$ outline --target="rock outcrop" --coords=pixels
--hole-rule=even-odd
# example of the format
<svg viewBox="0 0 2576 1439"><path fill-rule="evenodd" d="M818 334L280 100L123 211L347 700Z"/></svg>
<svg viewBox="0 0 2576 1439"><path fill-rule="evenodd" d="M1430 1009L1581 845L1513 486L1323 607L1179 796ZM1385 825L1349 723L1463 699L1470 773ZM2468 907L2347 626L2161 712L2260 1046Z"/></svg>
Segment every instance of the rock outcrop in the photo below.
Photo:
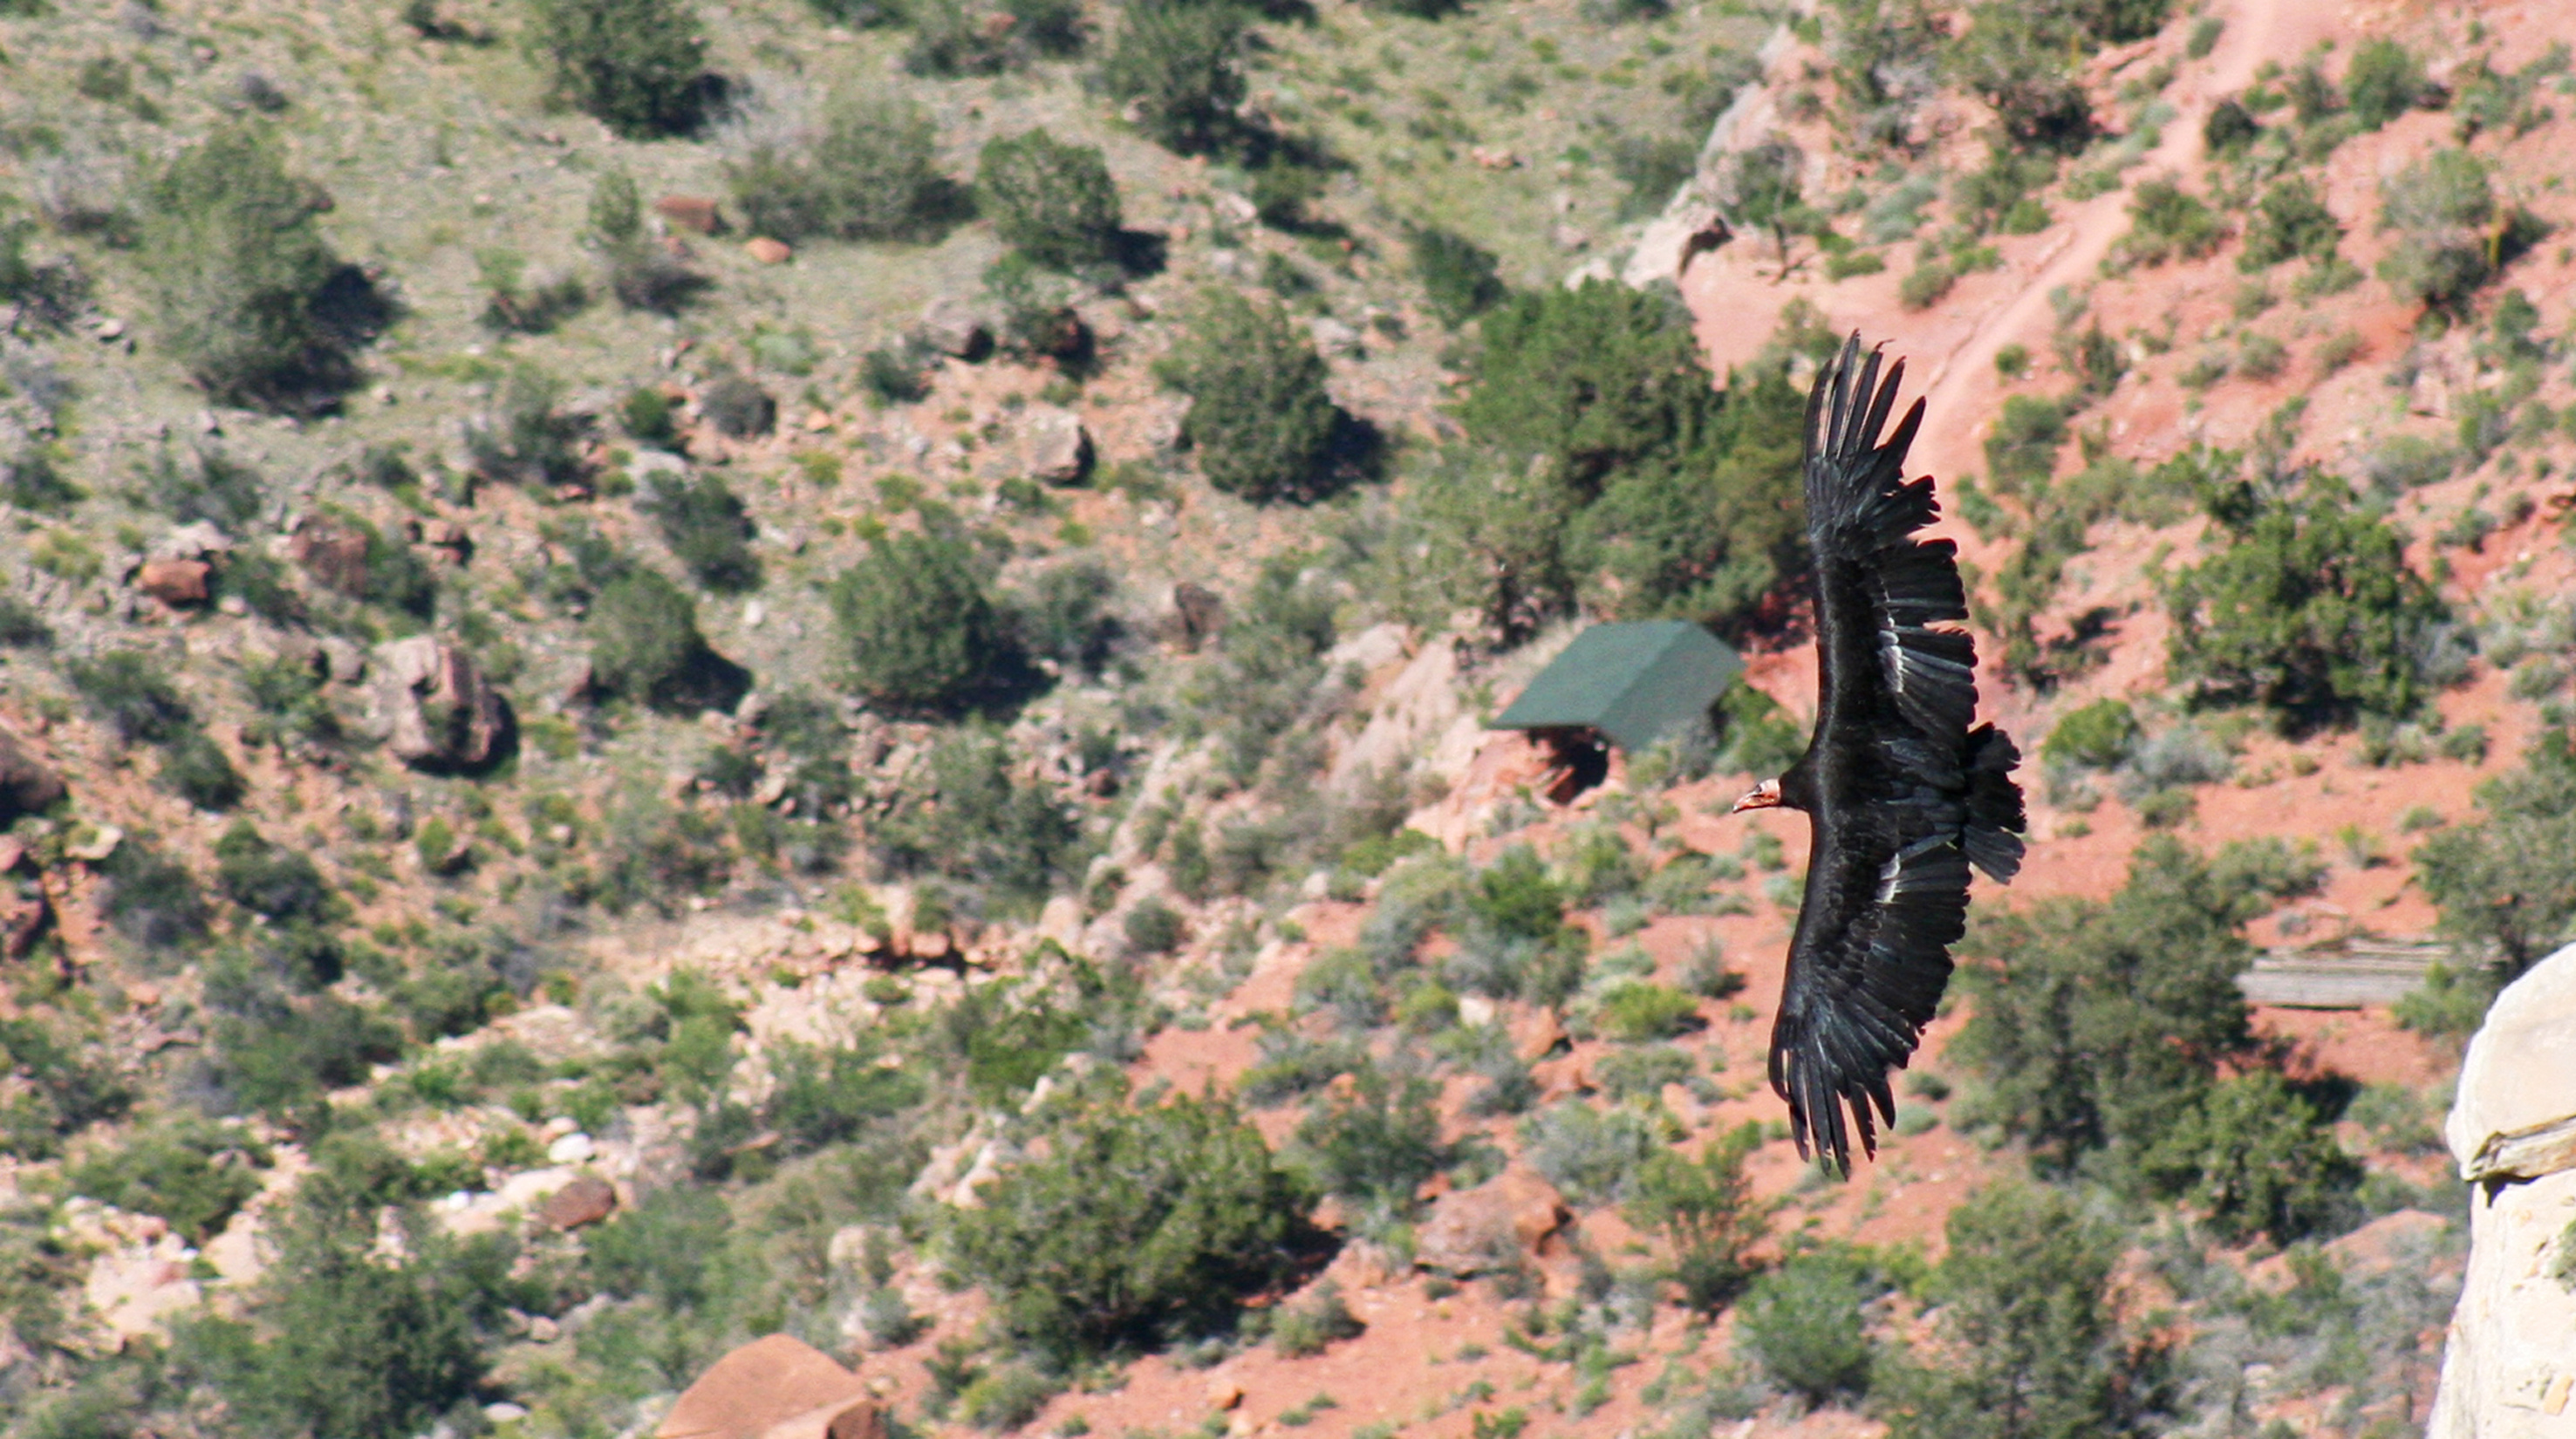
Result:
<svg viewBox="0 0 2576 1439"><path fill-rule="evenodd" d="M2429 1439L2576 1439L2576 1261L2576 944L2536 964L2499 996L2469 1047L2445 1135L2471 1191L2471 1257L2462 1293L2450 1326Z"/></svg>
<svg viewBox="0 0 2576 1439"><path fill-rule="evenodd" d="M509 705L464 652L428 636L415 636L377 646L373 666L376 681L372 696L375 724L393 754L410 766L427 770L471 770L499 758L512 732Z"/></svg>

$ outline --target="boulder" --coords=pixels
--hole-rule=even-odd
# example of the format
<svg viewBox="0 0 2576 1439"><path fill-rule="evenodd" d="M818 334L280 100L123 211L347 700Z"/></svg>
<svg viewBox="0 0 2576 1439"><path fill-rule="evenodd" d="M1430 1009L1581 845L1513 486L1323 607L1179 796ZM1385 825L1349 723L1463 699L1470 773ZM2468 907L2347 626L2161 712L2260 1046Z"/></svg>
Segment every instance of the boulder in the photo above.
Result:
<svg viewBox="0 0 2576 1439"><path fill-rule="evenodd" d="M203 605L209 599L212 567L203 559L162 558L144 561L135 574L135 588L172 608L185 608Z"/></svg>
<svg viewBox="0 0 2576 1439"><path fill-rule="evenodd" d="M375 684L371 696L375 724L395 756L417 769L475 769L498 757L508 742L512 724L508 704L464 652L428 636L415 636L379 645L374 653Z"/></svg>
<svg viewBox="0 0 2576 1439"><path fill-rule="evenodd" d="M1055 406L1033 405L1023 412L1021 424L1028 476L1053 484L1068 485L1079 482L1092 464L1094 444L1077 414Z"/></svg>
<svg viewBox="0 0 2576 1439"><path fill-rule="evenodd" d="M658 197L653 204L653 211L671 224L705 235L716 235L725 229L724 217L717 201L711 198L683 195Z"/></svg>
<svg viewBox="0 0 2576 1439"><path fill-rule="evenodd" d="M773 1334L731 1350L681 1393L655 1432L657 1439L879 1439L883 1432L882 1417L860 1378L812 1346L784 1334Z"/></svg>
<svg viewBox="0 0 2576 1439"><path fill-rule="evenodd" d="M2447 1145L2471 1188L2469 1265L2449 1330L2427 1439L2563 1439L2576 1433L2576 1384L2576 1288L2566 1271L2576 1232L2576 944L2537 963L2499 995L2469 1047L2446 1128Z"/></svg>
<svg viewBox="0 0 2576 1439"><path fill-rule="evenodd" d="M28 752L16 738L0 730L0 825L5 825L24 815L40 813L65 798L68 790L60 774Z"/></svg>
<svg viewBox="0 0 2576 1439"><path fill-rule="evenodd" d="M606 1220L615 1212L617 1201L614 1185L601 1176L586 1174L574 1179L547 1197L537 1213L540 1221L552 1230L567 1231Z"/></svg>
<svg viewBox="0 0 2576 1439"><path fill-rule="evenodd" d="M1526 1170L1510 1169L1474 1189L1448 1193L1437 1199L1416 1235L1415 1265L1461 1279L1517 1267L1523 1254L1535 1252L1568 1222L1570 1214L1552 1187Z"/></svg>
<svg viewBox="0 0 2576 1439"><path fill-rule="evenodd" d="M793 249L784 242L766 237L756 237L746 243L745 248L747 255L759 264L776 265L787 263L793 256Z"/></svg>

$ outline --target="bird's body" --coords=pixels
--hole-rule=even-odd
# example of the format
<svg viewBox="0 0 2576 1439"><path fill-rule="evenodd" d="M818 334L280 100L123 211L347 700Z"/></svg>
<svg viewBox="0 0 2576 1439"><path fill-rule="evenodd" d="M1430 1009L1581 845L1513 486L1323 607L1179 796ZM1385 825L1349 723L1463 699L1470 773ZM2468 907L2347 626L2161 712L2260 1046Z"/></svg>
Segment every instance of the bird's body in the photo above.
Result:
<svg viewBox="0 0 2576 1439"><path fill-rule="evenodd" d="M1952 542L1911 538L1938 514L1930 478L1905 482L1901 465L1923 411L1918 399L1884 444L1876 443L1897 397L1902 361L1879 382L1879 355L1861 356L1856 335L1818 377L1809 405L1805 486L1815 581L1820 683L1812 745L1785 774L1744 797L1738 809L1783 805L1808 812L1813 830L1808 873L1771 1045L1770 1081L1789 1104L1798 1147L1848 1171L1847 1107L1865 1151L1875 1152L1875 1115L1893 1121L1888 1072L1906 1065L1952 971L1948 949L1964 932L1970 866L2007 882L2020 865L2024 819L2013 742L1993 726L1970 727L1976 705L1973 640L1947 624L1967 618Z"/></svg>

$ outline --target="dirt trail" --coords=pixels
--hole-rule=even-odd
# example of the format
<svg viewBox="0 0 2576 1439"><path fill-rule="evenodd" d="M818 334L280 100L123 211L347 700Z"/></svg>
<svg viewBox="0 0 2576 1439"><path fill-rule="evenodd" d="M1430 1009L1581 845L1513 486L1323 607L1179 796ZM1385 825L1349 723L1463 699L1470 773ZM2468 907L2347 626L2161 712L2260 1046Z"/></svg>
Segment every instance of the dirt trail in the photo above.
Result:
<svg viewBox="0 0 2576 1439"><path fill-rule="evenodd" d="M2048 296L2060 287L2078 288L2094 278L2114 242L2128 229L2128 192L2124 188L2095 197L2061 216L2047 258L2029 280L1975 320L1967 334L1930 365L1926 378L1927 426L1914 447L1914 468L1942 475L1969 473L1982 463L1981 440L1988 418L1999 408L2002 384L1992 362L2003 345L2017 341L2043 351L2054 322ZM2164 126L2160 143L2131 172L2132 177L2181 172L2200 158L2202 124L2218 100L2247 86L2264 59L2291 60L2308 37L2282 25L2282 0L2242 0L2233 7L2212 11L2226 23L2217 45L2205 60L2188 63L2164 98L2176 113Z"/></svg>

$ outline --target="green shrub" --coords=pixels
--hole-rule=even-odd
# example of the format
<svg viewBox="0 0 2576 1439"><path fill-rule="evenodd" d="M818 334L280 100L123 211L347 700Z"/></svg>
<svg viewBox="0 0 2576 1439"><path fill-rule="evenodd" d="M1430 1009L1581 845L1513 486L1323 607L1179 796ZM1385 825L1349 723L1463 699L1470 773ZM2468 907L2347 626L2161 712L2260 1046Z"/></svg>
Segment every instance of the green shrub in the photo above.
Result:
<svg viewBox="0 0 2576 1439"><path fill-rule="evenodd" d="M885 1067L879 1047L866 1043L829 1049L779 1039L766 1047L765 1062L774 1084L761 1110L764 1126L780 1135L792 1152L808 1151L855 1139L871 1125L920 1104L926 1093L922 1080L904 1069Z"/></svg>
<svg viewBox="0 0 2576 1439"><path fill-rule="evenodd" d="M2065 410L2058 401L2028 394L2012 394L2007 399L1984 445L1994 491L2006 497L2035 496L2044 491L2055 469L2058 453L2065 437Z"/></svg>
<svg viewBox="0 0 2576 1439"><path fill-rule="evenodd" d="M523 288L526 261L517 252L501 248L489 248L476 252L478 278L486 297L480 320L485 327L503 334L547 334L585 307L589 299L587 288L577 276L563 276L541 281L532 288Z"/></svg>
<svg viewBox="0 0 2576 1439"><path fill-rule="evenodd" d="M214 845L217 887L227 899L277 924L320 922L331 917L335 900L327 882L307 855L271 843L248 819L235 822Z"/></svg>
<svg viewBox="0 0 2576 1439"><path fill-rule="evenodd" d="M2226 236L2226 226L2205 202L2166 179L2148 179L2135 185L2128 208L2133 228L2114 245L2114 257L2134 264L2159 265L2170 259L2200 259L2213 252Z"/></svg>
<svg viewBox="0 0 2576 1439"><path fill-rule="evenodd" d="M1060 797L1041 779L1019 775L1012 748L996 735L970 728L943 735L920 768L907 776L893 809L872 835L885 861L901 872L939 876L978 886L1004 911L1033 911L1079 870L1080 829Z"/></svg>
<svg viewBox="0 0 2576 1439"><path fill-rule="evenodd" d="M227 811L240 802L247 791L247 782L221 747L201 730L189 726L165 747L157 779L161 786L197 808L215 812Z"/></svg>
<svg viewBox="0 0 2576 1439"><path fill-rule="evenodd" d="M749 376L733 370L720 376L707 386L699 401L701 410L723 435L743 440L767 435L775 428L777 409L775 398Z"/></svg>
<svg viewBox="0 0 2576 1439"><path fill-rule="evenodd" d="M1711 379L1684 313L1667 297L1605 281L1589 281L1574 289L1551 286L1518 294L1485 316L1471 390L1457 412L1470 437L1502 452L1515 470L1542 456L1570 486L1589 491L1617 473L1674 450L1716 405Z"/></svg>
<svg viewBox="0 0 2576 1439"><path fill-rule="evenodd" d="M692 131L702 121L708 91L704 69L706 41L699 19L686 0L529 0L529 44L550 67L552 97L597 119L624 138L643 139Z"/></svg>
<svg viewBox="0 0 2576 1439"><path fill-rule="evenodd" d="M2351 1208L2351 1196L2361 1177L2361 1167L2337 1142L2330 1123L2310 1100L2290 1088L2277 1073L2258 1071L2218 1081L2144 1157L2141 1168L2151 1184L2168 1193L2187 1196L2219 1239L2236 1244L2260 1235L2283 1246L2324 1231Z"/></svg>
<svg viewBox="0 0 2576 1439"><path fill-rule="evenodd" d="M694 601L669 579L651 570L634 568L601 586L583 622L591 641L591 675L594 688L604 695L667 710L698 708L730 709L749 684L741 669L712 650L697 627Z"/></svg>
<svg viewBox="0 0 2576 1439"><path fill-rule="evenodd" d="M1427 302L1436 316L1453 328L1458 328L1506 299L1509 289L1499 277L1497 257L1460 235L1438 228L1420 228L1408 234L1411 263L1424 288Z"/></svg>
<svg viewBox="0 0 2576 1439"><path fill-rule="evenodd" d="M958 188L937 169L937 132L931 115L920 103L902 95L850 88L835 93L826 103L814 137L801 143L780 141L757 144L728 166L729 183L746 226L757 234L788 240L822 237L856 241L923 241L935 239L958 215Z"/></svg>
<svg viewBox="0 0 2576 1439"><path fill-rule="evenodd" d="M2077 765L2102 770L2114 769L2126 759L2142 737L2141 727L2129 706L2119 699L2107 698L2069 712L2058 721L2042 745L2042 758L2052 763Z"/></svg>
<svg viewBox="0 0 2576 1439"><path fill-rule="evenodd" d="M1329 465L1345 418L1326 388L1327 369L1311 340L1276 303L1258 304L1228 290L1206 291L1167 365L1170 381L1192 399L1183 430L1212 486L1256 503L1311 497L1327 486Z"/></svg>
<svg viewBox="0 0 2576 1439"><path fill-rule="evenodd" d="M2366 130L2375 130L2415 107L2425 93L2425 76L2419 61L2400 43L2385 36L2365 40L2355 51L2342 88L2344 99L2353 118Z"/></svg>
<svg viewBox="0 0 2576 1439"><path fill-rule="evenodd" d="M1840 1244L1793 1253L1777 1269L1754 1280L1738 1310L1737 1329L1741 1342L1772 1381L1817 1407L1867 1395L1877 1357L1861 1307L1886 1288L1865 1255Z"/></svg>
<svg viewBox="0 0 2576 1439"><path fill-rule="evenodd" d="M666 447L676 439L675 409L668 395L659 386L645 385L633 389L618 405L618 418L629 437L646 444Z"/></svg>
<svg viewBox="0 0 2576 1439"><path fill-rule="evenodd" d="M564 389L558 380L524 365L514 369L500 387L489 410L468 422L466 446L476 472L492 481L553 486L578 481L585 473L579 447L586 427L583 419L557 409Z"/></svg>
<svg viewBox="0 0 2576 1439"><path fill-rule="evenodd" d="M1970 1019L1951 1052L1988 1086L1976 1102L1978 1115L2028 1143L2042 1168L2066 1172L2090 1151L2109 1149L2115 1161L2130 1162L2153 1146L2214 1081L2221 1063L2242 1062L2254 1044L2248 1011L2235 981L2253 957L2237 926L2269 906L2244 887L2223 888L2208 866L2168 837L2140 844L2123 887L2106 903L2057 899L1978 927L1965 951L2001 963L1963 965L1962 985L1975 998Z"/></svg>
<svg viewBox="0 0 2576 1439"><path fill-rule="evenodd" d="M124 1115L136 1097L132 1085L119 1073L102 1046L88 1042L40 1013L0 1018L0 1059L14 1079L9 1099L0 1102L0 1153L31 1160L49 1159L59 1153L61 1142L92 1124Z"/></svg>
<svg viewBox="0 0 2576 1439"><path fill-rule="evenodd" d="M1054 660L1068 672L1096 675L1107 661L1123 626L1109 606L1116 593L1117 577L1105 566L1091 560L1076 560L1043 568L1014 600L1011 609L1017 638L1030 657Z"/></svg>
<svg viewBox="0 0 2576 1439"><path fill-rule="evenodd" d="M2203 124L2202 136L2205 149L2213 155L2231 159L2240 157L2262 133L2262 127L2241 101L2229 96L2214 106Z"/></svg>
<svg viewBox="0 0 2576 1439"><path fill-rule="evenodd" d="M2492 277L2515 227L2493 237L2488 233L2498 214L2487 162L2465 150L2441 148L2382 181L2380 229L2400 232L2378 270L2399 297L2435 310L2457 310Z"/></svg>
<svg viewBox="0 0 2576 1439"><path fill-rule="evenodd" d="M355 376L347 354L349 327L335 320L326 296L344 268L318 231L313 218L329 205L319 188L287 172L275 141L262 129L236 123L179 152L152 182L142 232L142 265L152 282L162 341L191 378L219 402L291 408L347 387Z"/></svg>
<svg viewBox="0 0 2576 1439"><path fill-rule="evenodd" d="M699 583L711 589L738 594L759 589L762 577L760 561L749 547L754 528L743 505L720 476L702 473L694 483L666 474L656 474L638 507L655 520L666 542Z"/></svg>
<svg viewBox="0 0 2576 1439"><path fill-rule="evenodd" d="M1243 15L1229 5L1155 5L1127 9L1102 71L1104 86L1115 99L1133 104L1145 134L1172 151L1186 155L1215 153L1238 141L1245 127L1238 112L1247 90L1239 59L1245 26Z"/></svg>
<svg viewBox="0 0 2576 1439"><path fill-rule="evenodd" d="M2124 1333L2113 1308L2111 1276L2121 1254L2120 1238L2107 1226L2083 1212L2075 1196L2052 1189L2005 1183L1976 1193L1949 1213L1947 1252L1931 1277L1929 1298L1939 1313L1924 1367L1902 1367L1880 1401L1894 1439L1951 1439L2038 1435L2095 1436L2108 1439L2159 1433L2174 1396L2165 1344Z"/></svg>
<svg viewBox="0 0 2576 1439"><path fill-rule="evenodd" d="M1639 1171L1635 1193L1622 1212L1633 1227L1662 1236L1671 1253L1669 1275L1678 1286L1684 1307L1712 1317L1736 1298L1757 1271L1751 1251L1767 1234L1767 1207L1755 1200L1743 1165L1760 1143L1759 1127L1748 1124L1709 1142L1695 1161L1670 1151L1653 1155Z"/></svg>
<svg viewBox="0 0 2576 1439"><path fill-rule="evenodd" d="M0 458L0 501L30 513L59 514L86 497L86 492L70 482L61 471L68 454L57 444L41 444L30 440L12 458Z"/></svg>
<svg viewBox="0 0 2576 1439"><path fill-rule="evenodd" d="M65 662L64 674L95 716L125 744L173 742L193 730L193 715L166 672L148 655L135 650L113 650L88 660L76 659Z"/></svg>
<svg viewBox="0 0 2576 1439"><path fill-rule="evenodd" d="M129 834L101 865L106 882L102 910L111 928L148 952L165 950L205 933L210 915L195 878L182 861L163 855L146 836Z"/></svg>
<svg viewBox="0 0 2576 1439"><path fill-rule="evenodd" d="M1603 998L1594 1020L1604 1036L1624 1043L1671 1038L1697 1019L1698 1001L1689 994L1652 983L1628 982L1611 989Z"/></svg>
<svg viewBox="0 0 2576 1439"><path fill-rule="evenodd" d="M2477 1031L2501 986L2502 978L2495 966L2454 967L2438 963L2428 967L2420 986L2401 997L2392 1007L2392 1016L2400 1028L2434 1039L2463 1039Z"/></svg>
<svg viewBox="0 0 2576 1439"><path fill-rule="evenodd" d="M951 533L903 533L882 537L835 581L830 598L845 641L853 686L873 700L900 707L931 711L952 709L1000 681L1015 659L979 564L967 541Z"/></svg>
<svg viewBox="0 0 2576 1439"><path fill-rule="evenodd" d="M2401 720L2414 714L2432 692L2423 661L2428 642L2448 617L2442 601L2405 562L2403 537L2375 514L2356 505L2341 482L2320 477L2295 496L2262 502L2245 485L2215 492L2208 501L2218 553L2173 575L2164 598L2176 625L2168 644L2172 677L2192 684L2204 704L2252 701L2268 707L2292 730L2345 721L2366 714Z"/></svg>
<svg viewBox="0 0 2576 1439"><path fill-rule="evenodd" d="M2576 744L2563 729L2543 733L2518 768L2484 782L2477 791L2481 817L2431 836L2412 856L2423 892L2440 907L2444 931L2467 945L2495 945L2502 975L2518 975L2576 933L2576 869L2565 857L2576 852Z"/></svg>
<svg viewBox="0 0 2576 1439"><path fill-rule="evenodd" d="M1123 931L1129 945L1140 954L1164 954L1175 950L1185 937L1185 924L1179 912L1158 900L1149 897L1132 907L1123 920Z"/></svg>
<svg viewBox="0 0 2576 1439"><path fill-rule="evenodd" d="M1078 1361L1122 1346L1203 1331L1228 1319L1242 1297L1275 1285L1288 1273L1305 1230L1306 1193L1272 1160L1257 1131L1224 1104L1181 1097L1154 1108L1097 1107L1072 1117L1052 1132L1045 1158L1022 1161L981 1192L982 1207L956 1216L951 1248L959 1271L986 1286L998 1327L1059 1362Z"/></svg>
<svg viewBox="0 0 2576 1439"><path fill-rule="evenodd" d="M2063 153L2078 151L2093 134L2093 118L2073 59L2089 49L2077 6L2027 6L2007 0L1989 0L1970 7L1967 32L1940 52L1941 63L1955 81L1992 107L2007 137L2019 147Z"/></svg>
<svg viewBox="0 0 2576 1439"><path fill-rule="evenodd" d="M1039 264L1060 270L1111 261L1117 254L1123 215L1117 188L1098 147L1062 143L1040 128L1013 138L997 137L986 142L979 158L976 191L980 211L993 220L997 237Z"/></svg>
<svg viewBox="0 0 2576 1439"><path fill-rule="evenodd" d="M256 1167L267 1163L267 1151L244 1131L219 1128L201 1121L183 1121L135 1134L116 1147L95 1152L68 1168L65 1176L73 1191L129 1211L157 1215L189 1244L202 1246L263 1186Z"/></svg>
<svg viewBox="0 0 2576 1439"><path fill-rule="evenodd" d="M2342 230L2313 187L2301 178L2291 177L2276 181L2265 193L2247 227L2239 268L2250 273L2300 256L2321 263L2334 256Z"/></svg>
<svg viewBox="0 0 2576 1439"><path fill-rule="evenodd" d="M1370 1064L1359 1069L1349 1090L1322 1099L1295 1132L1296 1154L1320 1190L1382 1211L1401 1215L1411 1212L1417 1188L1449 1162L1449 1149L1440 1140L1439 1085L1419 1077L1394 1078Z"/></svg>

